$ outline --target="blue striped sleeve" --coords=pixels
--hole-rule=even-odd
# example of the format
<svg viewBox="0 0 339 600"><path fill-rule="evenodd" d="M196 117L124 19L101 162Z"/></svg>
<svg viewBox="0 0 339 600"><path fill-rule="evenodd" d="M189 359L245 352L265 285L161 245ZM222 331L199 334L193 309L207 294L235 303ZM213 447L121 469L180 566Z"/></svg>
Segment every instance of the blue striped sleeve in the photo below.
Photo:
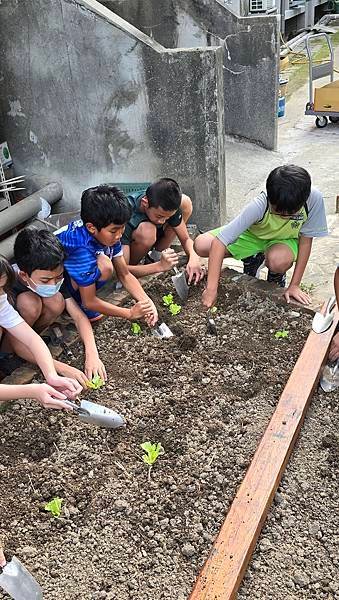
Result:
<svg viewBox="0 0 339 600"><path fill-rule="evenodd" d="M100 278L101 274L97 264L97 258L95 254L86 247L80 247L69 255L66 259L64 265L70 277L81 287L86 287L93 284Z"/></svg>

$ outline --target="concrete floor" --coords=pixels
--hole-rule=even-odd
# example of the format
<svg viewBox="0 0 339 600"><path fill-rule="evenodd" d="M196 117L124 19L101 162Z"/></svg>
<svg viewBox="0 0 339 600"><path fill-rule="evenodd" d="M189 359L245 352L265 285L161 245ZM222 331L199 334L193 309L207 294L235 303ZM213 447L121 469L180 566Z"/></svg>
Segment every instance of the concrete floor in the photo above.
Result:
<svg viewBox="0 0 339 600"><path fill-rule="evenodd" d="M226 143L227 211L228 219L233 218L245 204L265 187L265 180L269 172L279 164L292 163L302 166L310 172L314 186L321 190L324 197L331 236L314 241L313 251L303 280L306 284L315 286L314 299L316 303L333 292L333 277L336 265L339 261L339 215L335 214L336 198L339 194L339 124L329 123L325 129L316 129L314 117L304 115L305 106L308 99L308 82L306 81L291 97L286 106L286 116L279 119L278 152L271 152L248 143L244 143L228 139ZM335 50L335 64L339 66L339 46ZM317 81L317 88L326 83L329 79ZM231 260L226 263L239 268L239 263ZM335 79L339 79L339 74L335 72Z"/></svg>

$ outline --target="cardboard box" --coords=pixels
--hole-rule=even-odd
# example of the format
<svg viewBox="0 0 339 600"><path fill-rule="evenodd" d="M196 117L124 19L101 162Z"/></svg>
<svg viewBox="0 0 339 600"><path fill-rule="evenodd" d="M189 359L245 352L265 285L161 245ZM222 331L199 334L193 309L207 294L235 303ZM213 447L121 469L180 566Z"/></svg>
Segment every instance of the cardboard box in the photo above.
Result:
<svg viewBox="0 0 339 600"><path fill-rule="evenodd" d="M339 112L339 79L320 88L315 88L314 93L314 111L331 112Z"/></svg>

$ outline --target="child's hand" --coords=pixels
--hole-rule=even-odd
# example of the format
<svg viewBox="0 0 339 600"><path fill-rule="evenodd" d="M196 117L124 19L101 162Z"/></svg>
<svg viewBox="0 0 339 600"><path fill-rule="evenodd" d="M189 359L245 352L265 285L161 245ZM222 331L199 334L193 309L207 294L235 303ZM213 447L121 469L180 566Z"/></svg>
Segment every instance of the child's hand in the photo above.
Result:
<svg viewBox="0 0 339 600"><path fill-rule="evenodd" d="M71 378L72 380L76 380L82 387L85 390L89 389L88 388L86 383L88 379L88 378L85 373L75 367L72 366L67 364L63 364L62 368L58 368L58 372L62 375L67 378Z"/></svg>
<svg viewBox="0 0 339 600"><path fill-rule="evenodd" d="M333 362L339 358L339 333L337 333L333 338L330 348L329 355L329 359L332 363Z"/></svg>
<svg viewBox="0 0 339 600"><path fill-rule="evenodd" d="M309 295L307 293L303 292L299 286L294 284L290 285L286 290L284 293L284 296L287 302L288 303L289 303L291 298L295 298L294 299L302 304L307 305L311 303L311 299Z"/></svg>
<svg viewBox="0 0 339 600"><path fill-rule="evenodd" d="M168 248L161 253L161 258L159 262L160 264L161 272L165 272L170 270L175 266L177 265L178 261L178 256L176 252L172 249Z"/></svg>
<svg viewBox="0 0 339 600"><path fill-rule="evenodd" d="M186 271L188 276L188 284L191 284L193 281L195 285L201 281L204 278L205 274L205 268L202 266L198 257L192 257L188 262L186 267Z"/></svg>
<svg viewBox="0 0 339 600"><path fill-rule="evenodd" d="M98 355L94 356L86 356L85 367L85 371L86 379L90 381L97 375L104 381L107 381L107 375L105 367Z"/></svg>
<svg viewBox="0 0 339 600"><path fill-rule="evenodd" d="M139 301L129 309L129 320L133 320L132 321L140 319L144 317L151 312L152 309L151 304L151 300L148 298L147 300Z"/></svg>
<svg viewBox="0 0 339 600"><path fill-rule="evenodd" d="M66 396L49 385L44 383L42 384L34 384L30 385L30 396L36 400L45 408L60 409L71 410L69 406L62 401L67 399Z"/></svg>
<svg viewBox="0 0 339 600"><path fill-rule="evenodd" d="M149 299L151 304L151 311L147 314L145 315L145 319L147 324L152 327L153 326L157 323L158 319L158 313L155 305L151 299Z"/></svg>
<svg viewBox="0 0 339 600"><path fill-rule="evenodd" d="M80 394L82 390L82 387L77 380L72 378L60 376L56 374L54 375L49 375L46 379L47 383L54 388L58 390L66 396L70 398L74 398Z"/></svg>
<svg viewBox="0 0 339 600"><path fill-rule="evenodd" d="M202 296L202 302L204 306L208 309L214 306L216 302L217 296L217 290L211 290L208 288L206 288L203 293Z"/></svg>

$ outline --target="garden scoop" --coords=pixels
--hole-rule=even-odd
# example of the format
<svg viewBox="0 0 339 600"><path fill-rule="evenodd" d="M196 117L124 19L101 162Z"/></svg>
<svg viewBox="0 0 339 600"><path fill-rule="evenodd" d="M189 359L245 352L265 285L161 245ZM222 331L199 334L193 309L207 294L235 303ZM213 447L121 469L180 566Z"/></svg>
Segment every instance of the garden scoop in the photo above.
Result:
<svg viewBox="0 0 339 600"><path fill-rule="evenodd" d="M173 334L169 327L168 327L164 322L159 325L155 325L152 329L152 333L155 337L162 338L168 338L173 337Z"/></svg>
<svg viewBox="0 0 339 600"><path fill-rule="evenodd" d="M13 558L2 567L2 573L0 568L0 586L13 600L43 600L42 589L36 580L19 560L14 555Z"/></svg>
<svg viewBox="0 0 339 600"><path fill-rule="evenodd" d="M173 269L175 273L175 275L171 277L173 283L177 293L182 301L186 301L188 297L189 291L189 287L187 282L186 275L185 271L180 271L176 268L178 267L173 267Z"/></svg>
<svg viewBox="0 0 339 600"><path fill-rule="evenodd" d="M320 379L320 386L323 391L327 393L333 391L339 387L339 358L336 361L328 363L324 367L322 375Z"/></svg>
<svg viewBox="0 0 339 600"><path fill-rule="evenodd" d="M328 301L325 307L325 312L317 312L314 316L312 323L312 330L316 333L320 334L328 330L332 324L334 316L333 310L336 303L336 299L335 296L331 296Z"/></svg>
<svg viewBox="0 0 339 600"><path fill-rule="evenodd" d="M75 413L79 416L80 421L109 429L115 429L125 427L126 425L125 419L119 414L103 405L84 400L81 399L80 406L68 400L63 402L71 407Z"/></svg>

